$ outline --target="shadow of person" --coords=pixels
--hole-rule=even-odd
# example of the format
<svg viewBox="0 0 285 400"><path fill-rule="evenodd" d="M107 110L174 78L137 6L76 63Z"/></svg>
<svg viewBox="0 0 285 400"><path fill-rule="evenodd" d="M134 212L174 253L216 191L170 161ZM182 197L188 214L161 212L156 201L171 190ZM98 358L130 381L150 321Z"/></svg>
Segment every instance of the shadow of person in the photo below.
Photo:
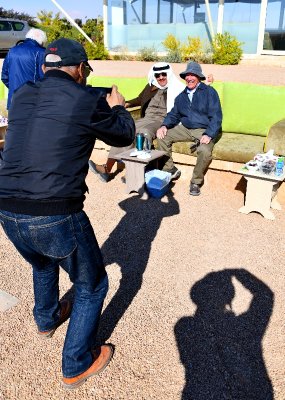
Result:
<svg viewBox="0 0 285 400"><path fill-rule="evenodd" d="M143 274L146 268L151 250L151 246L159 228L163 218L172 216L179 213L179 207L178 203L173 196L173 192L169 192L166 199L168 201L163 203L160 199L150 198L146 201L137 196L127 198L118 204L126 213L112 232L101 248L104 259L105 265L116 263L121 269L121 278L119 287L112 299L103 312L101 317L98 335L98 340L104 342L110 337L114 329L140 289L143 281Z"/></svg>
<svg viewBox="0 0 285 400"><path fill-rule="evenodd" d="M182 317L175 326L175 336L180 354L180 358L185 368L186 383L182 395L182 400L273 400L273 389L265 367L262 352L262 338L265 332L273 307L273 293L264 283L244 269L233 269L210 273L193 285L190 294L192 301L197 305L197 309L193 317ZM231 280L233 276L252 294L252 300L247 311L237 316L231 309L231 303L235 295L235 290Z"/></svg>

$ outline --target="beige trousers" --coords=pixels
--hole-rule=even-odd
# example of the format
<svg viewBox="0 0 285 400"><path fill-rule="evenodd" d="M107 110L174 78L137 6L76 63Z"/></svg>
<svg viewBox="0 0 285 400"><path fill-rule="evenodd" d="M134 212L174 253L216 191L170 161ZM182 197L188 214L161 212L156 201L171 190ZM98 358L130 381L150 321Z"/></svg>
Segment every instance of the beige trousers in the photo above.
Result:
<svg viewBox="0 0 285 400"><path fill-rule="evenodd" d="M189 129L180 124L173 128L168 130L166 135L164 139L157 139L159 149L165 151L167 154L163 168L166 171L170 171L174 166L172 155L172 144L178 142L184 142L193 141L195 137L196 139L200 139L205 131L205 129ZM204 174L212 159L212 151L215 143L211 140L209 144L202 144L198 146L197 151L197 160L193 172L191 183L193 183L201 185L204 180Z"/></svg>

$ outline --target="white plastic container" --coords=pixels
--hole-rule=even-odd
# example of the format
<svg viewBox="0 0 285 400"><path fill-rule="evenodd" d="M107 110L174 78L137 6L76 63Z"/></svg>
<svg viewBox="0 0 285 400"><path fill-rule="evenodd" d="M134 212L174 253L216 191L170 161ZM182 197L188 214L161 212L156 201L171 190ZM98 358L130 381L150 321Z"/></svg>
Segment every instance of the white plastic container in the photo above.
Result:
<svg viewBox="0 0 285 400"><path fill-rule="evenodd" d="M167 172L155 169L155 170L148 171L145 175L145 181L148 193L149 193L151 197L158 198L160 198L164 196L167 192L169 188L169 184L171 176L171 174Z"/></svg>

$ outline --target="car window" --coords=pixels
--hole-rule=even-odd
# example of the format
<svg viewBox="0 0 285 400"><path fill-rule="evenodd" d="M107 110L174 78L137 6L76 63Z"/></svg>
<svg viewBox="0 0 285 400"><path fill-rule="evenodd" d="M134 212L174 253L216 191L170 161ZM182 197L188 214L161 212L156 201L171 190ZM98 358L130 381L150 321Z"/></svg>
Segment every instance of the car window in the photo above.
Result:
<svg viewBox="0 0 285 400"><path fill-rule="evenodd" d="M13 28L15 31L22 31L24 28L24 24L20 22L12 22Z"/></svg>
<svg viewBox="0 0 285 400"><path fill-rule="evenodd" d="M0 21L0 31L11 31L12 29L12 27L10 23L6 21Z"/></svg>

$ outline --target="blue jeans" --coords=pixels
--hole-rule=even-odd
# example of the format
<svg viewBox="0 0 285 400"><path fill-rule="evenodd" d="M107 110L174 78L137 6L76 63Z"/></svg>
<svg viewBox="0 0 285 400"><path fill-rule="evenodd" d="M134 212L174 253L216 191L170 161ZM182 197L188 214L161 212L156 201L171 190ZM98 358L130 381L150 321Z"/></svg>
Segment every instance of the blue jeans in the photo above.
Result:
<svg viewBox="0 0 285 400"><path fill-rule="evenodd" d="M59 265L67 272L71 281L74 285L74 302L63 350L62 370L65 377L73 377L87 370L93 361L91 349L95 340L103 304L108 288L108 281L101 254L93 229L84 211L69 215L45 216L29 216L0 210L0 222L6 234L18 251L33 267L33 277L35 302L34 311L34 317L39 330L46 331L53 329L59 318Z"/></svg>

